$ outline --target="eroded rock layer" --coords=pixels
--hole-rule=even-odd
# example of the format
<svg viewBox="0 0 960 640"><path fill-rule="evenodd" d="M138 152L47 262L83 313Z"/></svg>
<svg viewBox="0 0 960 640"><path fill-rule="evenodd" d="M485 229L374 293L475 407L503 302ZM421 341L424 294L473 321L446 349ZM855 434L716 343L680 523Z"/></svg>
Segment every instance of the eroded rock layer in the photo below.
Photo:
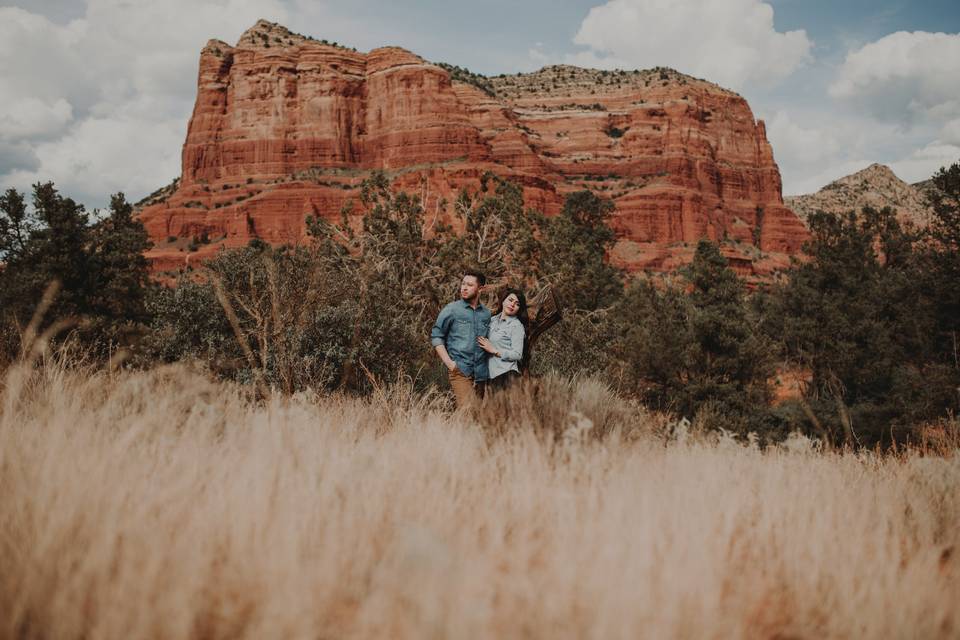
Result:
<svg viewBox="0 0 960 640"><path fill-rule="evenodd" d="M335 219L346 202L357 197L359 184L375 170L384 170L397 187L420 193L428 212L447 216L445 206L461 188L476 189L486 171L522 184L527 204L550 215L559 212L565 194L585 187L614 200L618 242L611 259L630 269L669 270L687 261L698 238L725 240L725 252L743 274L766 272L799 250L808 233L782 200L780 175L761 120L756 122L745 99L711 83L666 69L609 72L554 65L532 74L480 78L430 63L403 49L388 47L363 53L296 35L281 26L261 20L233 46L213 40L201 51L197 98L182 154L182 174L174 189L146 205L140 215L156 246L149 255L157 269L177 268L211 254L222 246L240 246L255 237L271 242L303 242L308 214Z"/></svg>

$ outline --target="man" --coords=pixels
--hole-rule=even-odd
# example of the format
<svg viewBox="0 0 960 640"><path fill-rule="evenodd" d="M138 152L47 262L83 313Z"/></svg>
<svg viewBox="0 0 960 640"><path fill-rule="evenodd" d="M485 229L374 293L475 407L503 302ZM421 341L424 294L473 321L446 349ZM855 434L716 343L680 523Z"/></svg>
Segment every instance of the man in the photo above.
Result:
<svg viewBox="0 0 960 640"><path fill-rule="evenodd" d="M459 299L446 305L440 312L431 332L431 342L448 371L449 381L455 395L458 408L466 407L477 399L479 391L488 378L487 355L478 342L477 338L487 336L491 317L490 311L480 303L480 292L486 281L485 276L477 271L466 271L461 279Z"/></svg>

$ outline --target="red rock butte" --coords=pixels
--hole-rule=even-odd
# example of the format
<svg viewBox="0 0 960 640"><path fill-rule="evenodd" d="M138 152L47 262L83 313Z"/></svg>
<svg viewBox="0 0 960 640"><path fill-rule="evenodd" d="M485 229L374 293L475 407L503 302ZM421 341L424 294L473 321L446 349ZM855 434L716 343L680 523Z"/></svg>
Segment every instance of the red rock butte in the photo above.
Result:
<svg viewBox="0 0 960 640"><path fill-rule="evenodd" d="M242 246L254 237L273 243L296 243L305 240L307 215L338 219L342 205L359 196L359 184L375 170L384 170L396 188L419 194L427 211L442 216L460 189L477 190L486 171L522 185L527 205L552 216L560 211L565 195L584 188L615 201L613 225L619 237L610 259L631 270L670 270L688 261L701 237L720 241L732 265L744 275L762 274L786 262L809 236L802 223L783 203L780 176L762 121L756 121L745 98L718 85L669 70L604 71L560 65L529 73L485 78L455 67L433 64L401 48L385 47L365 53L295 34L263 19L242 35L235 47L213 39L201 51L196 102L182 152L182 173L178 181L143 201L140 217L156 246L147 253L155 270L177 269L211 255L224 246Z"/></svg>

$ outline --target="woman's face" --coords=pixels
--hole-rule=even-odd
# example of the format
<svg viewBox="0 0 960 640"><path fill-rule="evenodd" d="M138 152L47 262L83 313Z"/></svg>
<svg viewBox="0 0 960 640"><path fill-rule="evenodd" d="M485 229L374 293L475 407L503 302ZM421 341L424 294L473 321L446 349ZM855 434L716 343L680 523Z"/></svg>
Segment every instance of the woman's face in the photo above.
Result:
<svg viewBox="0 0 960 640"><path fill-rule="evenodd" d="M518 313L520 306L518 297L512 293L506 297L503 302L503 310L506 315L510 316L514 316Z"/></svg>

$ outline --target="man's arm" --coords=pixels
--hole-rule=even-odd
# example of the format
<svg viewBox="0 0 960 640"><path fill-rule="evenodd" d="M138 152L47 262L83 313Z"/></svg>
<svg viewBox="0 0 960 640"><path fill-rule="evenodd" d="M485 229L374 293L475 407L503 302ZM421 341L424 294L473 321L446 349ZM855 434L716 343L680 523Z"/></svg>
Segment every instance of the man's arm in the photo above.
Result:
<svg viewBox="0 0 960 640"><path fill-rule="evenodd" d="M441 360L448 369L452 371L456 368L456 364L449 355L445 346L445 341L453 319L452 314L446 306L441 311L431 331L431 342Z"/></svg>
<svg viewBox="0 0 960 640"><path fill-rule="evenodd" d="M456 368L456 364L449 355L444 345L440 344L435 346L435 350L444 364L448 370L452 371Z"/></svg>

